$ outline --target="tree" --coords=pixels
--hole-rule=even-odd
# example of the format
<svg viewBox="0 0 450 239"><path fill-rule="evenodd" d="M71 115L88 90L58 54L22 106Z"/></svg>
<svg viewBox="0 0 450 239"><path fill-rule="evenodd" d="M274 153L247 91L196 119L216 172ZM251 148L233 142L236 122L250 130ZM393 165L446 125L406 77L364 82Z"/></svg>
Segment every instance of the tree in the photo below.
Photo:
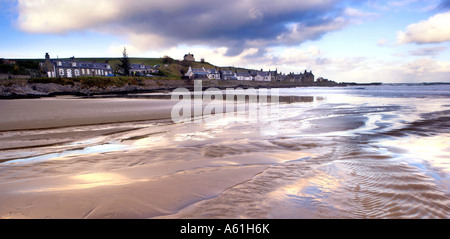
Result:
<svg viewBox="0 0 450 239"><path fill-rule="evenodd" d="M176 61L174 59L166 55L162 58L163 65L164 64L172 64Z"/></svg>
<svg viewBox="0 0 450 239"><path fill-rule="evenodd" d="M130 75L130 71L131 65L130 65L128 56L126 50L126 49L124 46L123 56L120 60L121 64L119 65L119 69L121 69L123 74L123 75L128 76Z"/></svg>

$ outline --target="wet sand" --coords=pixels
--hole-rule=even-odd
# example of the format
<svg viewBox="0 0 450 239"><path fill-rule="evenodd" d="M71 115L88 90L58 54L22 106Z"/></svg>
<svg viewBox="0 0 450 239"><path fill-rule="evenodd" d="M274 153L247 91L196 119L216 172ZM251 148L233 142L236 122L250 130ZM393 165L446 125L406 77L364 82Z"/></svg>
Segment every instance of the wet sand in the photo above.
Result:
<svg viewBox="0 0 450 239"><path fill-rule="evenodd" d="M294 97L282 102L278 115L279 125L274 128L263 122L241 120L238 114L200 123L174 123L168 118L174 102L169 100L141 98L112 98L86 99L61 97L41 99L0 101L0 108L5 114L0 120L0 218L448 218L450 214L450 158L448 113L449 99L419 98L364 97L346 94L331 94L312 91L301 92L307 100Z"/></svg>
<svg viewBox="0 0 450 239"><path fill-rule="evenodd" d="M266 163L272 160L260 161L255 165L244 166L239 163L207 161L194 154L189 155L189 150L170 156L163 152L158 156L155 147L129 146L128 142L135 143L150 136L165 133L164 128L172 126L170 114L174 101L153 99L149 100L120 98L108 99L80 99L68 97L27 99L0 101L0 108L7 113L0 121L0 153L1 157L0 210L1 218L145 218L172 213L198 200L216 196L225 190L251 178L266 168ZM118 140L122 145L111 143ZM180 131L186 130L183 126Z"/></svg>

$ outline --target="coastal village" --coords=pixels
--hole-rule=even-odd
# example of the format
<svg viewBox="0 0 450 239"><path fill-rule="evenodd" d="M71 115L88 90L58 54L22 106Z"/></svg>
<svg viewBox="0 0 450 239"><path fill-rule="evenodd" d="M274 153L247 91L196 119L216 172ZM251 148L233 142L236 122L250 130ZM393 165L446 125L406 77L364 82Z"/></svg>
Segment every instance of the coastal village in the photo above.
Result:
<svg viewBox="0 0 450 239"><path fill-rule="evenodd" d="M128 75L116 65L110 64L109 60L102 61L104 62L80 60L73 57L64 59L52 58L46 52L44 60L39 62L39 68L31 71L29 75L11 74L11 72L0 72L0 79L14 79L21 78L23 79L36 77L63 78L90 77L106 76L104 77L122 76L126 75L131 76L145 77L166 76L164 69L168 67L170 63L178 62L182 66L177 73L178 78L190 80L197 79L205 80L236 81L282 82L297 82L303 84L312 85L316 83L323 85L327 83L336 83L320 77L316 78L311 71L305 71L297 73L291 72L287 74L282 73L277 70L253 70L231 67L216 67L210 64L201 67L195 66L196 61L193 54L189 53L184 55L183 60L174 60L169 57L164 57L163 64L150 65L142 63L141 64L129 63ZM18 69L17 64L17 60L7 59L2 59L1 64L9 66L13 69ZM205 63L205 59L201 59L200 63ZM164 62L167 58L169 61Z"/></svg>

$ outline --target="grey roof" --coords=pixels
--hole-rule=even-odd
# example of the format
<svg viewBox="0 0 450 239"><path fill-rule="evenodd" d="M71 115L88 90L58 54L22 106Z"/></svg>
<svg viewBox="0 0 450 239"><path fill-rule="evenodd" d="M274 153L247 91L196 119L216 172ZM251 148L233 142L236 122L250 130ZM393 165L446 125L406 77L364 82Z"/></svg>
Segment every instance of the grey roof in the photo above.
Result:
<svg viewBox="0 0 450 239"><path fill-rule="evenodd" d="M255 73L262 76L266 76L273 75L275 74L275 71L258 71Z"/></svg>
<svg viewBox="0 0 450 239"><path fill-rule="evenodd" d="M232 70L222 70L222 72L221 70L222 74L228 74L226 75L230 74L228 75L234 74Z"/></svg>
<svg viewBox="0 0 450 239"><path fill-rule="evenodd" d="M257 75L264 76L268 76L269 75L268 72L256 72Z"/></svg>
<svg viewBox="0 0 450 239"><path fill-rule="evenodd" d="M241 73L237 73L237 76L247 77L251 77L251 74L248 72L239 72Z"/></svg>
<svg viewBox="0 0 450 239"><path fill-rule="evenodd" d="M68 68L82 68L101 69L108 69L109 64L107 63L102 63L88 62L76 61L66 60L52 59L51 61L55 66L59 67ZM57 66L57 62L61 62L61 66ZM76 62L76 67L72 66L72 63Z"/></svg>
<svg viewBox="0 0 450 239"><path fill-rule="evenodd" d="M192 68L192 72L195 74L199 75L202 74L200 75L205 75L209 73L202 68Z"/></svg>
<svg viewBox="0 0 450 239"><path fill-rule="evenodd" d="M148 65L138 64L130 64L130 69L143 69L147 70L155 68L153 67Z"/></svg>
<svg viewBox="0 0 450 239"><path fill-rule="evenodd" d="M211 69L208 68L204 70L207 71L209 73L217 73L219 72L215 69Z"/></svg>

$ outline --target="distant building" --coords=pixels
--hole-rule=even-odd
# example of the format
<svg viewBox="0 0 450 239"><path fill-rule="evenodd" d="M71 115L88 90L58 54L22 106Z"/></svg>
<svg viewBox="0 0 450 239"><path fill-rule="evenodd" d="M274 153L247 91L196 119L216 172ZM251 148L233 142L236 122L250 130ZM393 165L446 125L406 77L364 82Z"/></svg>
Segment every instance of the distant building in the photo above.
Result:
<svg viewBox="0 0 450 239"><path fill-rule="evenodd" d="M254 80L253 79L252 74L251 76L250 72L246 71L244 72L236 73L237 80L250 81Z"/></svg>
<svg viewBox="0 0 450 239"><path fill-rule="evenodd" d="M283 74L277 74L276 81L283 82L283 81L287 81L286 78L287 80L287 75Z"/></svg>
<svg viewBox="0 0 450 239"><path fill-rule="evenodd" d="M221 79L220 74L220 72L215 69L205 68L207 69L203 68L207 73L208 71L208 78L211 79Z"/></svg>
<svg viewBox="0 0 450 239"><path fill-rule="evenodd" d="M14 65L18 63L17 62L16 60L6 59L2 59L2 64L10 65Z"/></svg>
<svg viewBox="0 0 450 239"><path fill-rule="evenodd" d="M314 83L314 74L310 71L311 72L307 72L305 69L304 73L294 74L296 73L291 73L287 75L284 77L284 81L294 82L309 83L307 84Z"/></svg>
<svg viewBox="0 0 450 239"><path fill-rule="evenodd" d="M303 83L314 83L315 78L313 73L311 72L313 71L308 72L305 70L303 74L302 84Z"/></svg>
<svg viewBox="0 0 450 239"><path fill-rule="evenodd" d="M114 72L111 67L107 61L104 63L76 61L74 57L68 60L56 59L51 59L47 52L45 56L45 61L40 63L41 69L46 72L48 77L65 77L69 78L83 76L105 76L110 75Z"/></svg>
<svg viewBox="0 0 450 239"><path fill-rule="evenodd" d="M193 68L189 67L188 71L185 75L185 76L190 78L191 79L199 79L203 78L212 79L220 79L220 73L215 69L205 69L204 67L200 68Z"/></svg>
<svg viewBox="0 0 450 239"><path fill-rule="evenodd" d="M264 71L260 70L262 71L253 71L251 72L254 81L276 81L277 71Z"/></svg>
<svg viewBox="0 0 450 239"><path fill-rule="evenodd" d="M190 53L184 55L184 60L187 61L195 61L194 55Z"/></svg>
<svg viewBox="0 0 450 239"><path fill-rule="evenodd" d="M159 72L159 70L154 67L148 65L140 64L130 64L130 74L136 76L144 76L148 74L155 74Z"/></svg>
<svg viewBox="0 0 450 239"><path fill-rule="evenodd" d="M222 70L220 71L221 79L224 80L237 80L236 74L231 70Z"/></svg>
<svg viewBox="0 0 450 239"><path fill-rule="evenodd" d="M318 77L316 80L316 82L329 82L329 80L327 79L322 78L324 77Z"/></svg>

